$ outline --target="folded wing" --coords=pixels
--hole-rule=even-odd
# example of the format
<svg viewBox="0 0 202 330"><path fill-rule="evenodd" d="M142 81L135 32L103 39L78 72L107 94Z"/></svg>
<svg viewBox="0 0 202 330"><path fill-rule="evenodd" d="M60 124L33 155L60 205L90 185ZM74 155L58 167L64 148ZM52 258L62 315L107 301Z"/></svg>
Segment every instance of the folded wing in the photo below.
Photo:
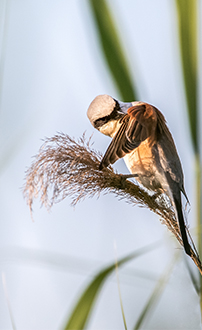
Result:
<svg viewBox="0 0 202 330"><path fill-rule="evenodd" d="M127 114L120 120L121 126L112 140L100 164L99 168L100 170L105 167L116 162L120 158L124 157L125 155L133 150L139 146L141 142L152 136L155 131L157 123L157 118L155 108L145 103L142 103L129 108Z"/></svg>

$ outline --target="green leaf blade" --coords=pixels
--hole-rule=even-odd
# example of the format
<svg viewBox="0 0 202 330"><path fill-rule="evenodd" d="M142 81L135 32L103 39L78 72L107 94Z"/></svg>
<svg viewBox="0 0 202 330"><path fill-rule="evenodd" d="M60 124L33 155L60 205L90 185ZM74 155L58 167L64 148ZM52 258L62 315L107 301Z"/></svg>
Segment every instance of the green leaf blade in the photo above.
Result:
<svg viewBox="0 0 202 330"><path fill-rule="evenodd" d="M105 0L88 0L91 6L92 12L97 28L99 37L103 52L105 58L109 68L112 76L115 82L123 101L131 101L137 99L137 93L134 88L130 72L121 42L116 29L114 21L109 8Z"/></svg>
<svg viewBox="0 0 202 330"><path fill-rule="evenodd" d="M79 330L84 328L89 318L96 299L102 287L107 279L112 273L116 268L116 264L114 263L97 274L93 280L87 287L84 291L73 310L69 319L63 330ZM159 246L159 243L155 243L139 250L119 260L117 263L118 266L121 266L133 259L138 257L150 251Z"/></svg>
<svg viewBox="0 0 202 330"><path fill-rule="evenodd" d="M168 266L165 271L161 276L154 289L145 306L135 325L134 330L139 330L151 311L155 306L160 298L167 283L169 279L177 260L179 255L180 254L176 253L173 258L171 262Z"/></svg>
<svg viewBox="0 0 202 330"><path fill-rule="evenodd" d="M199 154L199 138L198 125L199 115L197 106L198 70L198 50L197 46L198 42L197 27L197 0L176 0L177 11L178 17L178 29L180 45L182 66L184 79L184 82L187 104L189 121L190 125L191 136L195 152L195 153Z"/></svg>

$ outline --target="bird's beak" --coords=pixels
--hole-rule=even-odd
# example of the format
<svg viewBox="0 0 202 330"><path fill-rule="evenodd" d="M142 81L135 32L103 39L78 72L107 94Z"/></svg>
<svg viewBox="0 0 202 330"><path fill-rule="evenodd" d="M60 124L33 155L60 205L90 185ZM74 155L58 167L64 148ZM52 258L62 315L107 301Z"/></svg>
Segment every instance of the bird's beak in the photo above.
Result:
<svg viewBox="0 0 202 330"><path fill-rule="evenodd" d="M120 110L118 110L122 113L126 114L128 109L132 106L132 103L120 102L119 100Z"/></svg>

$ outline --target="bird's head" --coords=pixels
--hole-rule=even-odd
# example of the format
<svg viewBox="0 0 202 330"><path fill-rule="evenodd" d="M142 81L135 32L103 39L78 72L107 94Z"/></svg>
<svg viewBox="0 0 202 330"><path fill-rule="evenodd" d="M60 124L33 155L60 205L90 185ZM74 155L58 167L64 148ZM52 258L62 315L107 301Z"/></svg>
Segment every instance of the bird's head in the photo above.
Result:
<svg viewBox="0 0 202 330"><path fill-rule="evenodd" d="M107 95L99 95L92 101L88 109L87 114L88 117L92 125L102 133L111 137L113 137L119 128L120 127L119 120L126 114L128 109L132 106L132 103L126 103L118 101L114 99L111 96Z"/></svg>

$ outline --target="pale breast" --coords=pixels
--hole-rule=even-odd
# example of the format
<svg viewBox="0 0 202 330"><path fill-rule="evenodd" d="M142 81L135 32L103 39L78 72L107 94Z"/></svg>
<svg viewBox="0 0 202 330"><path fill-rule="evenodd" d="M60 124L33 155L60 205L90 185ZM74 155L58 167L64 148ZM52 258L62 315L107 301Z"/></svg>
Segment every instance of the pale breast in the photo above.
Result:
<svg viewBox="0 0 202 330"><path fill-rule="evenodd" d="M166 181L165 180L164 174L159 167L156 162L156 156L153 148L148 147L148 142L146 139L139 147L135 149L124 157L125 162L128 168L132 174L138 174L137 181L138 181L145 187L150 190L154 190L155 191L160 190L162 186L162 182Z"/></svg>
<svg viewBox="0 0 202 330"><path fill-rule="evenodd" d="M127 166L131 172L132 173L137 173L137 172L143 175L147 173L148 172L152 173L154 170L153 168L155 164L155 158L153 154L152 150L153 149L148 147L148 141L146 140L141 143L139 147L135 149L124 157Z"/></svg>

